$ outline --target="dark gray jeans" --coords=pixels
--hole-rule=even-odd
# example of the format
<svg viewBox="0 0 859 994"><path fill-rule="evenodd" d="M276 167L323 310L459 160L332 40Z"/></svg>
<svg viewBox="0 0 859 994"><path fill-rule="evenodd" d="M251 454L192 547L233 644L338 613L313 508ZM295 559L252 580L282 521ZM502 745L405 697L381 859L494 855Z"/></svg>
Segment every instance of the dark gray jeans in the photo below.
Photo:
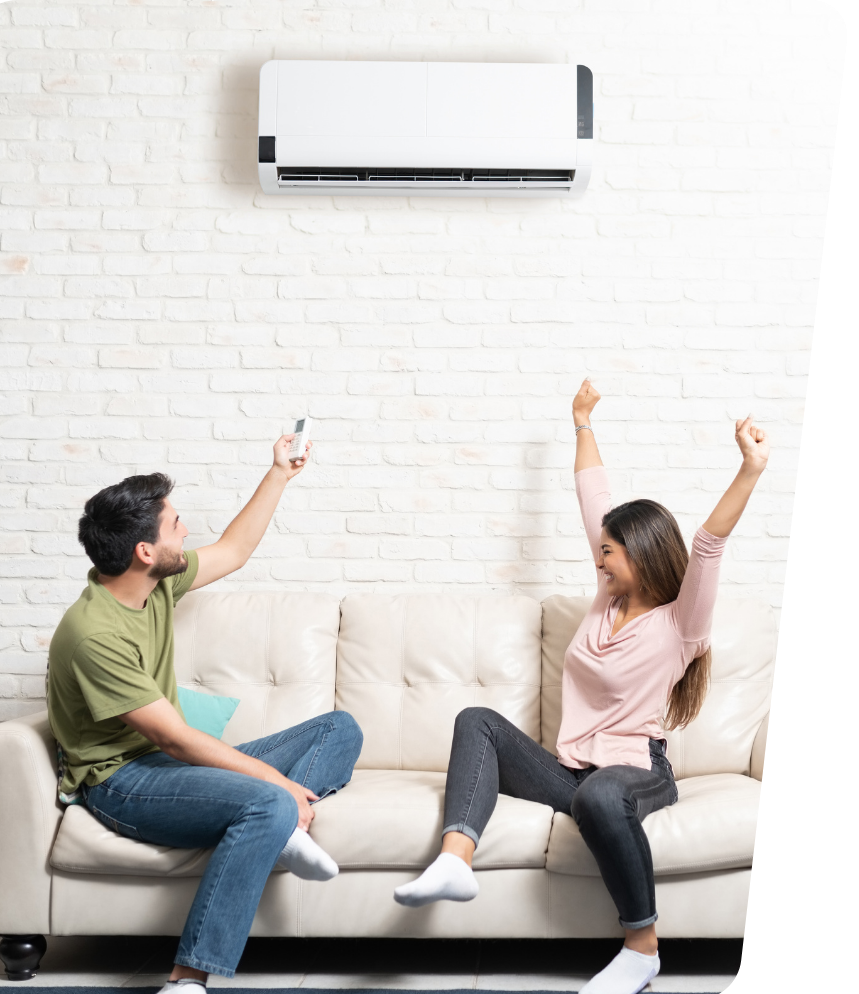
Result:
<svg viewBox="0 0 859 994"><path fill-rule="evenodd" d="M679 794L661 740L650 739L651 770L625 765L570 769L497 712L484 707L466 708L457 716L447 777L443 833L459 831L478 844L500 793L552 806L555 811L570 813L578 825L583 838L596 859L605 884L618 909L620 924L627 929L643 928L657 920L651 851L640 822L650 813L676 802Z"/></svg>

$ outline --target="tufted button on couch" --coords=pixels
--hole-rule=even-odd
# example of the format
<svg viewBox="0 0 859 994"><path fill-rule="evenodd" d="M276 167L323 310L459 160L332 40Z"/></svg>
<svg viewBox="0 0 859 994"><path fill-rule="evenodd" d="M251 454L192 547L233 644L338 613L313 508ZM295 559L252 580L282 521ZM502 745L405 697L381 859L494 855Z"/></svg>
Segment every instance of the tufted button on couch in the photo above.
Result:
<svg viewBox="0 0 859 994"><path fill-rule="evenodd" d="M350 711L364 731L364 747L351 784L317 806L311 834L340 863L341 875L326 884L304 882L283 871L271 874L251 934L275 936L595 937L622 935L615 909L572 817L547 806L502 796L474 858L481 891L473 902L406 909L392 901L392 891L429 864L439 849L445 774L455 716L466 706L493 707L552 751L560 719L560 683L564 652L589 604L589 598L551 597L541 603L524 596L354 595L343 599L308 593L189 593L176 608L176 672L181 685L241 699L223 738L234 744L271 733L336 707ZM755 830L775 643L773 612L760 601L720 599L713 630L713 682L702 713L686 730L668 733L668 754L678 779L679 803L651 815L643 822L654 856L660 934L665 937L740 937L743 931ZM57 802L55 745L44 713L0 724L0 935L179 934L210 851L175 849L130 840L105 829L82 805L65 809Z"/></svg>

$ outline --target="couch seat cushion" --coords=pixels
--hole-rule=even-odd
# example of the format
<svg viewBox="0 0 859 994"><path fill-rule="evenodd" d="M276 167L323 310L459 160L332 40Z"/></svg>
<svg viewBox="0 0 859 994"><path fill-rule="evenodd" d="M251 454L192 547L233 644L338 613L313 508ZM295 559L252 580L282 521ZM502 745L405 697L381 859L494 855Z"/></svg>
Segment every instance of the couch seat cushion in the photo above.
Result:
<svg viewBox="0 0 859 994"><path fill-rule="evenodd" d="M656 876L751 866L761 782L746 776L735 774L715 774L677 780L679 799L676 804L653 813L644 820L643 827L649 840ZM551 872L579 876L600 876L597 864L571 815L556 813L553 822L546 866Z"/></svg>
<svg viewBox="0 0 859 994"><path fill-rule="evenodd" d="M344 868L424 868L438 855L443 819L445 773L432 772L386 771L356 771L352 783L327 805L318 804L311 835ZM501 795L474 858L475 869L511 867L544 868L553 812L551 807Z"/></svg>
<svg viewBox="0 0 859 994"><path fill-rule="evenodd" d="M107 828L82 805L71 805L64 813L50 859L53 868L65 871L104 874L125 874L145 876L197 877L202 875L211 853L210 849L183 849L146 843L124 837Z"/></svg>
<svg viewBox="0 0 859 994"><path fill-rule="evenodd" d="M432 772L359 770L346 789L316 805L311 835L345 869L423 869L437 856L442 825L445 774ZM203 875L211 849L180 849L149 844L125 838L104 827L84 806L72 806L65 811L51 858L52 867L73 872L188 877ZM501 795L474 858L475 869L511 867L544 868L553 814L551 807Z"/></svg>

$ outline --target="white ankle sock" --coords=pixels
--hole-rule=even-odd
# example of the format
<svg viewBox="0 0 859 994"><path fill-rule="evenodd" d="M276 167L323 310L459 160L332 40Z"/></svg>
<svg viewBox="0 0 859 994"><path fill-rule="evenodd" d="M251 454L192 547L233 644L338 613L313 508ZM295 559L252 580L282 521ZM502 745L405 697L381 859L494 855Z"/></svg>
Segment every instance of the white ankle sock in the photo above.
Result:
<svg viewBox="0 0 859 994"><path fill-rule="evenodd" d="M297 827L276 860L276 866L288 870L301 879L320 881L329 880L338 874L339 868L335 861L319 846L311 839L308 833Z"/></svg>
<svg viewBox="0 0 859 994"><path fill-rule="evenodd" d="M204 994L207 990L206 985L204 981L191 978L183 978L176 981L168 981L157 994Z"/></svg>
<svg viewBox="0 0 859 994"><path fill-rule="evenodd" d="M580 994L638 994L659 973L660 965L659 955L649 956L635 951L624 946L619 954L601 972L597 974L581 989Z"/></svg>
<svg viewBox="0 0 859 994"><path fill-rule="evenodd" d="M419 907L438 900L468 901L477 896L479 886L471 869L465 861L451 853L443 853L414 881L395 889L394 898L398 903L410 907Z"/></svg>

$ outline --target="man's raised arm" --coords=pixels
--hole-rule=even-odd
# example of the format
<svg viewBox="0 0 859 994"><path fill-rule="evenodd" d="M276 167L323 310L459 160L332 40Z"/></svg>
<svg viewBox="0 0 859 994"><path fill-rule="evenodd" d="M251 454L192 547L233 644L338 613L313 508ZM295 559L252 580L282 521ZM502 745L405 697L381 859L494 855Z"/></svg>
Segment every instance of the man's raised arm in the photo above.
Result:
<svg viewBox="0 0 859 994"><path fill-rule="evenodd" d="M312 443L308 444L302 457L295 462L289 462L288 453L294 434L283 435L275 444L273 464L244 508L233 520L216 543L198 549L198 571L191 589L197 589L233 572L244 566L258 545L270 522L286 484L302 470L307 461Z"/></svg>

